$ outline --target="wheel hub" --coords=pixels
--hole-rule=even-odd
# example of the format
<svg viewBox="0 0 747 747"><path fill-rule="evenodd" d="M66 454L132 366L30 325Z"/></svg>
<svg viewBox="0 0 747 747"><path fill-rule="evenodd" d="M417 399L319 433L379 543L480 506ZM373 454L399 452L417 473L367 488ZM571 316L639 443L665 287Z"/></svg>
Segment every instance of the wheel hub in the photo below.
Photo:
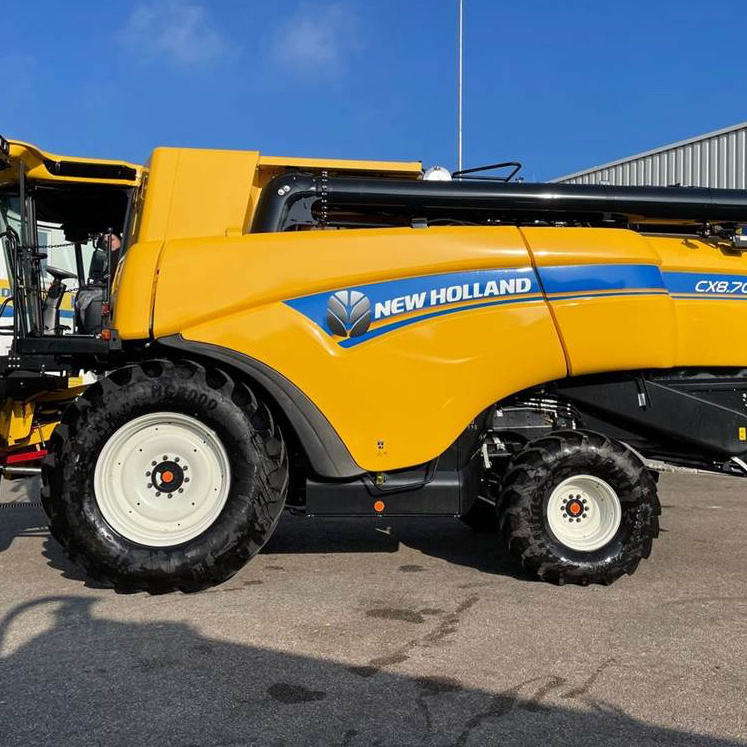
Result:
<svg viewBox="0 0 747 747"><path fill-rule="evenodd" d="M565 514L569 522L576 521L582 521L588 518L588 499L578 494L569 494L568 497L563 499L563 505L561 509Z"/></svg>
<svg viewBox="0 0 747 747"><path fill-rule="evenodd" d="M188 470L188 465L180 465L180 457L176 457L172 460L166 459L159 462L154 466L152 471L145 472L149 480L148 488L153 489L157 492L168 493L172 493L176 492L183 493L183 485L185 485L185 466Z"/></svg>
<svg viewBox="0 0 747 747"><path fill-rule="evenodd" d="M614 537L620 526L622 518L622 508L616 492L606 481L591 475L575 475L563 481L555 487L548 499L547 508L547 520L550 530L559 541L570 549L585 552L591 552L604 546Z"/></svg>

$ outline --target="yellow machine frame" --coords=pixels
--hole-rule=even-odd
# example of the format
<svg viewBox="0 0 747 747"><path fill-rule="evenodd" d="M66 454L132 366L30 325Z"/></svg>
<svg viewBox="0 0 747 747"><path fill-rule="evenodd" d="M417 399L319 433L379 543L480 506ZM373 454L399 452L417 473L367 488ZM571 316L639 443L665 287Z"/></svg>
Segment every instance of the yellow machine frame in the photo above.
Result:
<svg viewBox="0 0 747 747"><path fill-rule="evenodd" d="M293 307L291 301L366 285L430 277L436 286L440 278L483 271L526 270L541 276L545 269L613 265L656 268L658 272L747 273L747 260L712 241L603 228L434 227L253 234L248 232L261 194L270 180L291 167L315 174L359 174L415 179L421 176L421 164L266 157L257 152L158 148L145 167L129 165L134 177L124 180L58 177L50 164L91 159L64 159L14 141L10 154L27 166L27 179L125 184L137 189L137 211L114 281L112 325L125 343L175 337L232 352L267 367L299 390L327 420L361 470L382 471L423 463L442 453L482 410L511 393L557 378L609 371L701 365L734 366L747 359L747 342L742 334L747 315L741 294L672 294L661 286L632 288L630 292L606 291L603 286L572 293L550 292L541 284L509 304L486 305L468 297L450 305L457 312L435 317L417 308L402 317L410 323L350 348ZM20 405L6 404L4 438L13 440L26 411Z"/></svg>

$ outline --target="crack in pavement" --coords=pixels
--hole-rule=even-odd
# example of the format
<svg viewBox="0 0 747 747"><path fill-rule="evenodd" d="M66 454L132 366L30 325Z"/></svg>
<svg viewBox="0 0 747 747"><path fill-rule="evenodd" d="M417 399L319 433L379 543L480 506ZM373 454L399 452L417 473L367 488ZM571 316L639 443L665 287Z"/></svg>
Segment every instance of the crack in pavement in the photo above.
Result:
<svg viewBox="0 0 747 747"><path fill-rule="evenodd" d="M490 719L501 719L516 709L532 712L545 710L543 700L547 695L569 683L568 678L552 675L531 678L497 694L492 698L488 708L470 717L465 723L465 727L451 747L465 747L472 733L486 721ZM562 699L580 699L587 702L583 697L587 694L602 674L616 660L610 657L596 667L589 677L579 684L558 695ZM523 688L536 683L542 683L528 699L521 698L520 693Z"/></svg>
<svg viewBox="0 0 747 747"><path fill-rule="evenodd" d="M403 662L410 658L409 653L414 647L438 644L448 636L456 632L461 621L462 616L479 601L480 595L472 594L460 603L455 610L448 614L438 623L434 629L424 635L409 640L389 654L371 659L367 665L349 667L350 671L362 677L370 677L374 675L384 667ZM396 619L404 619L411 622L420 621L422 617L422 613L412 613L411 617L404 614ZM371 611L375 614L370 616L380 616L377 611Z"/></svg>

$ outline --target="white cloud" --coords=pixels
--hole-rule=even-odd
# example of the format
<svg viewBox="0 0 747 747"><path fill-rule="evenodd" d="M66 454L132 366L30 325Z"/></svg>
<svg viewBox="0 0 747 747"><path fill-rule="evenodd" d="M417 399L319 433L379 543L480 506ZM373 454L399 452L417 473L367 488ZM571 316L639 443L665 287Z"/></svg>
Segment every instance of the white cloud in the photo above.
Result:
<svg viewBox="0 0 747 747"><path fill-rule="evenodd" d="M277 29L272 42L272 57L279 64L300 73L338 73L343 69L350 57L364 47L357 16L353 7L349 2L301 2L296 11Z"/></svg>
<svg viewBox="0 0 747 747"><path fill-rule="evenodd" d="M134 54L147 61L163 59L180 66L188 66L209 63L225 55L231 49L231 45L213 25L205 8L198 3L185 0L154 0L136 6L120 35L120 42Z"/></svg>

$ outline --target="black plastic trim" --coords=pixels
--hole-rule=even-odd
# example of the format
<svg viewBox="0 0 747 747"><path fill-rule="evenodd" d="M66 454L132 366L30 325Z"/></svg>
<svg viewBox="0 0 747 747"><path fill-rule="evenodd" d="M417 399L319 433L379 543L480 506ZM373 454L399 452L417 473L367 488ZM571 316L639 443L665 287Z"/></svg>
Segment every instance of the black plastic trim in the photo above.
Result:
<svg viewBox="0 0 747 747"><path fill-rule="evenodd" d="M123 164L112 163L114 164L90 163L86 162L45 159L44 164L48 172L54 175L75 178L106 179L134 181L137 177L137 170Z"/></svg>
<svg viewBox="0 0 747 747"><path fill-rule="evenodd" d="M157 339L160 344L186 353L205 357L234 367L250 376L269 393L291 423L314 470L322 477L344 479L360 476L366 472L354 460L338 434L323 414L309 398L290 381L274 369L251 357L217 345L187 340L180 335L173 335Z"/></svg>
<svg viewBox="0 0 747 747"><path fill-rule="evenodd" d="M747 451L747 440L739 434L747 433L747 414L744 410L744 398L747 394L747 378L734 378L728 370L721 375L708 376L704 373L686 378L674 371L614 373L566 379L557 382L557 392L579 409L584 417L588 415L643 438L663 445L668 451L686 456L692 453L720 458L743 457ZM632 444L645 454L647 450L645 441Z"/></svg>

